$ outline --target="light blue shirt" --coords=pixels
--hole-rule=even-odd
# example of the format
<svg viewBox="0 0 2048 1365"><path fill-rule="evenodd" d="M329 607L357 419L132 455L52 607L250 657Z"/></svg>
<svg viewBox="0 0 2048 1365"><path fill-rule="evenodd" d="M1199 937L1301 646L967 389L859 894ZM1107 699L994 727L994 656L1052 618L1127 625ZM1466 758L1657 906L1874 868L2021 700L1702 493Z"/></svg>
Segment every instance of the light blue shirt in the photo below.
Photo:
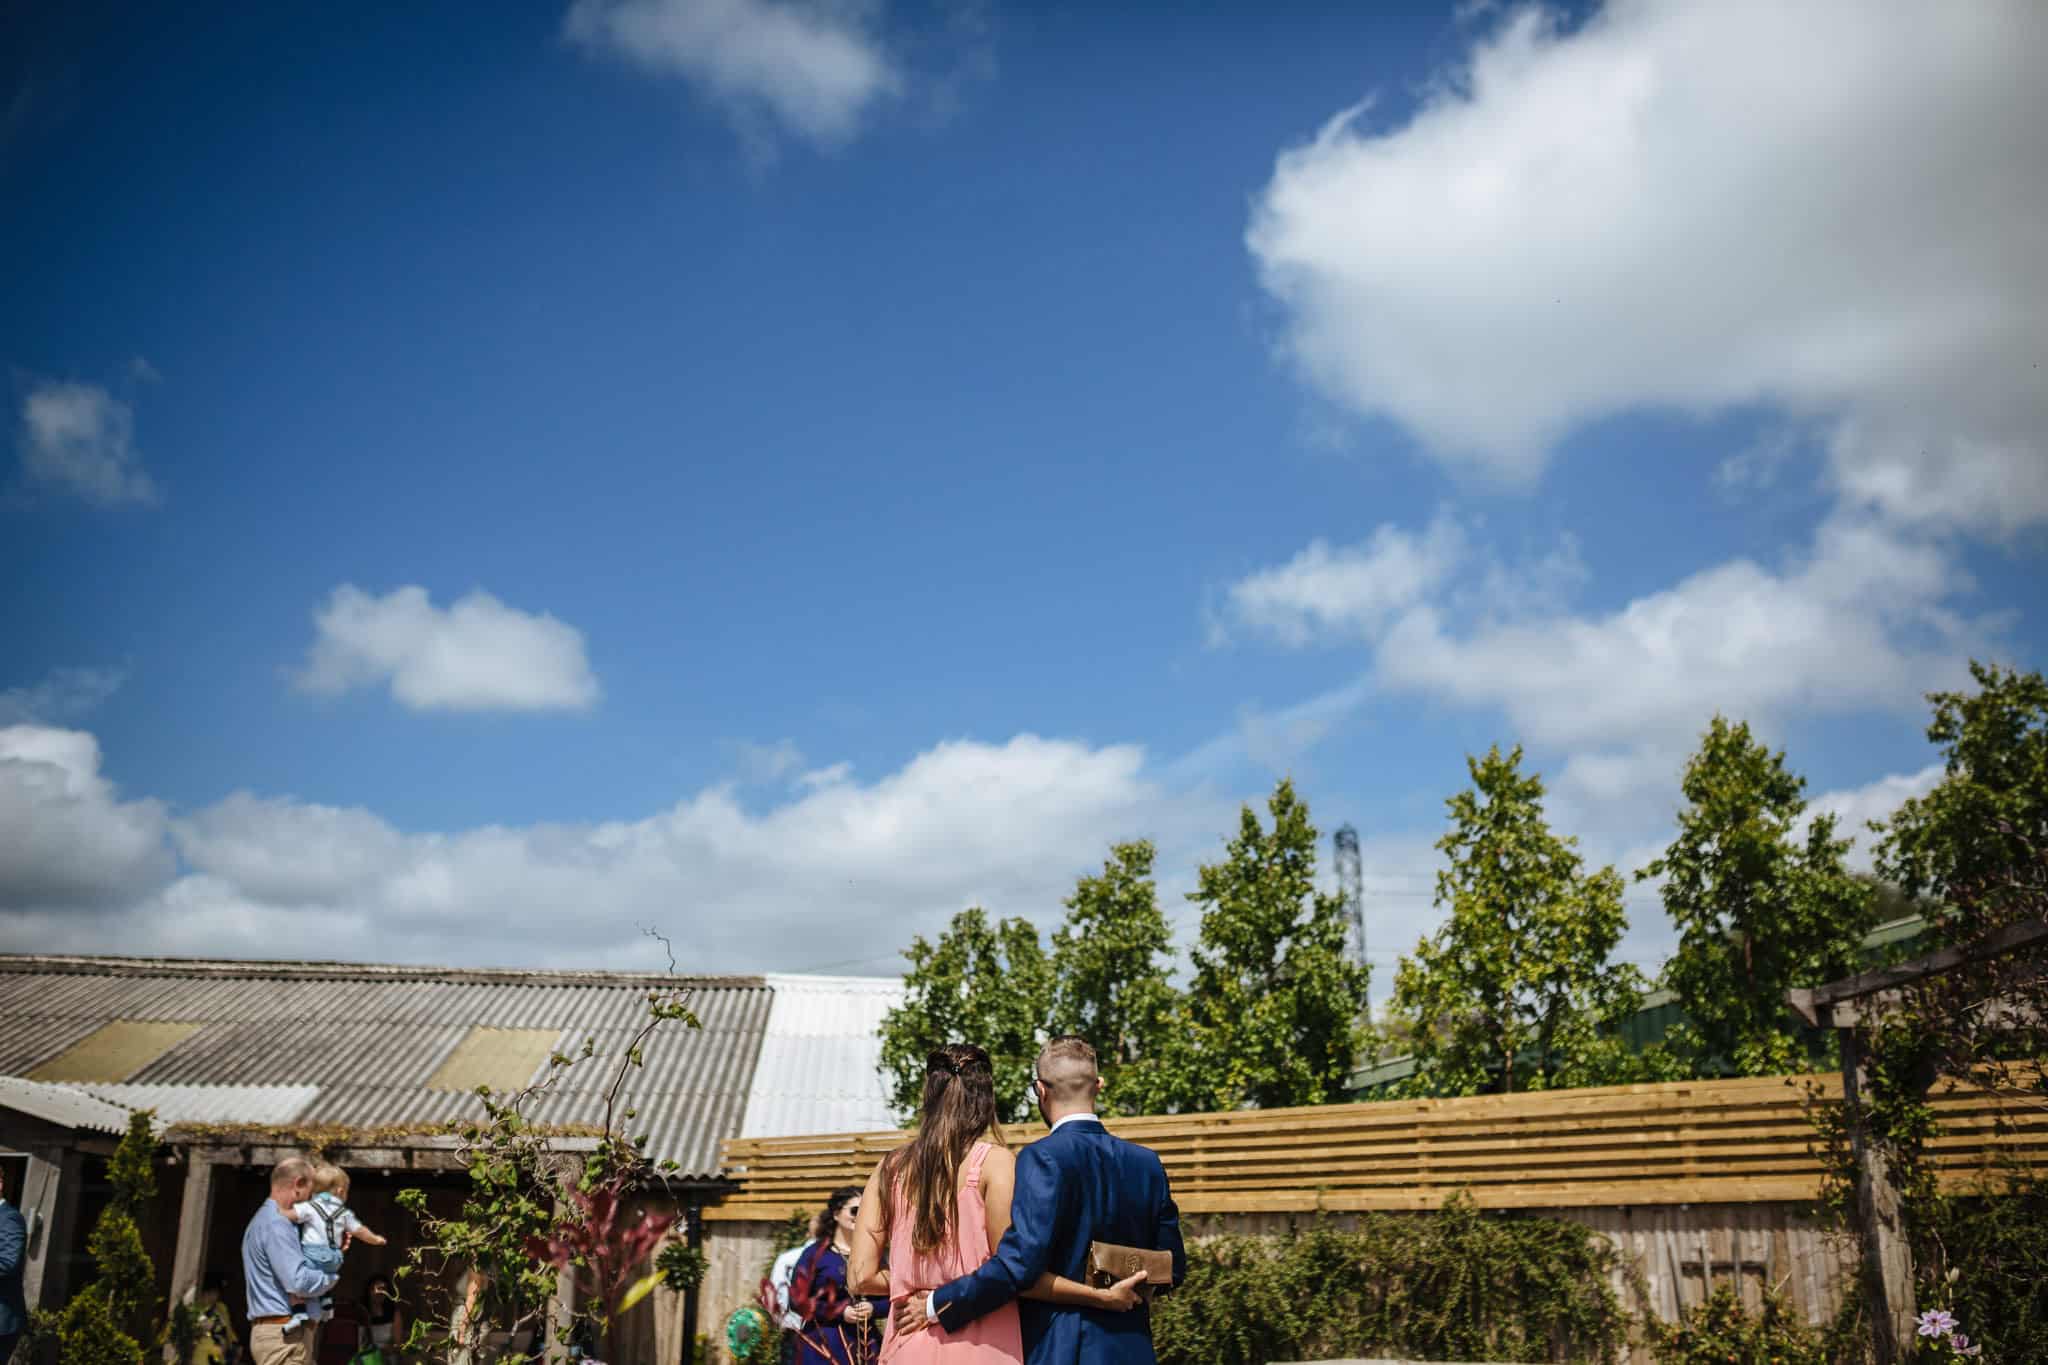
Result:
<svg viewBox="0 0 2048 1365"><path fill-rule="evenodd" d="M328 1292L339 1278L325 1275L305 1261L299 1227L286 1217L273 1200L266 1199L246 1228L241 1247L247 1293L247 1316L251 1319L289 1316L298 1310L291 1300L293 1294L308 1299Z"/></svg>

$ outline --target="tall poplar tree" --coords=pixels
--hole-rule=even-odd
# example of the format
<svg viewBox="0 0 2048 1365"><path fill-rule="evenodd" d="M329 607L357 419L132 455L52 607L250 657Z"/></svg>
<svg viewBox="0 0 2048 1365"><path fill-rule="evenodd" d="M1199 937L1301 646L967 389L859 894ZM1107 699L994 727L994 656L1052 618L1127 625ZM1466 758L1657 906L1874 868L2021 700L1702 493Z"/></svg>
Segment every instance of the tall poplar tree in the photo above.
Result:
<svg viewBox="0 0 2048 1365"><path fill-rule="evenodd" d="M1638 1065L1616 1033L1620 1021L1640 1006L1643 981L1635 968L1609 960L1625 928L1622 878L1610 867L1588 872L1573 840L1553 834L1542 811L1542 778L1521 771L1522 749L1503 756L1496 745L1484 758L1467 758L1472 785L1447 801L1452 827L1437 843L1449 864L1437 876L1436 902L1447 918L1397 969L1393 1008L1412 1022L1417 1091L1453 1095L1613 1083L1634 1078Z"/></svg>
<svg viewBox="0 0 2048 1365"><path fill-rule="evenodd" d="M1855 971L1861 942L1872 926L1876 903L1872 884L1849 873L1844 862L1850 841L1835 837L1836 820L1825 812L1808 817L1803 780L1742 724L1716 715L1684 772L1678 838L1637 877L1665 877L1661 898L1681 940L1662 977L1692 1019L1701 1058L1723 1058L1743 1075L1778 1074L1808 1065L1786 1004L1786 989L1831 981Z"/></svg>
<svg viewBox="0 0 2048 1365"><path fill-rule="evenodd" d="M992 925L984 909L974 906L957 914L935 944L918 935L904 954L909 963L904 1004L887 1012L881 1027L882 1067L894 1106L906 1120L915 1115L921 1098L927 1053L949 1042L974 1042L989 1051L993 1065L999 1110L1004 1121L1019 1121L1031 1113L1030 1076L1052 1012L1052 972L1037 930L1028 920L1010 917Z"/></svg>
<svg viewBox="0 0 2048 1365"><path fill-rule="evenodd" d="M1161 1106L1184 1110L1277 1107L1342 1100L1358 1047L1368 971L1346 955L1346 921L1340 896L1318 892L1315 872L1317 832L1290 781L1282 780L1268 802L1270 830L1247 805L1223 861L1202 867L1191 900L1204 907L1184 1020L1158 1091Z"/></svg>
<svg viewBox="0 0 2048 1365"><path fill-rule="evenodd" d="M1180 997L1171 982L1171 933L1158 903L1153 876L1155 849L1148 841L1115 844L1099 875L1082 877L1065 903L1069 914L1052 939L1053 1002L1051 1032L1079 1034L1095 1047L1105 1086L1102 1104L1107 1112L1133 1114L1156 1108Z"/></svg>

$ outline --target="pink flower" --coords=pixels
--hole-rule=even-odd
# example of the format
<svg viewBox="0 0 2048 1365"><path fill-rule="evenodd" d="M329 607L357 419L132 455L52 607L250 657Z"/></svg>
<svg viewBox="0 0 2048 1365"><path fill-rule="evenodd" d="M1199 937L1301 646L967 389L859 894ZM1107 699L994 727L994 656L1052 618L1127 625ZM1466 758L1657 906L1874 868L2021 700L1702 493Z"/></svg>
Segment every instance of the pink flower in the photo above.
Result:
<svg viewBox="0 0 2048 1365"><path fill-rule="evenodd" d="M1919 1336L1932 1338L1949 1335L1956 1325L1954 1317L1946 1310L1932 1309L1921 1314L1917 1321L1917 1332Z"/></svg>

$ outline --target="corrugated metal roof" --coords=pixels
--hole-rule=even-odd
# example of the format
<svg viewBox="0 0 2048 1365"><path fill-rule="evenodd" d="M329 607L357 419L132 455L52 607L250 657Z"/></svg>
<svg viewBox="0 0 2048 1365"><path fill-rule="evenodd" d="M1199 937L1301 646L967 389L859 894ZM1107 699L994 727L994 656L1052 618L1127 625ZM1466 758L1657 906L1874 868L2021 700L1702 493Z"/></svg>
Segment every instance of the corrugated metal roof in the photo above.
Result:
<svg viewBox="0 0 2048 1365"><path fill-rule="evenodd" d="M69 1129L86 1129L117 1135L126 1133L130 1112L119 1105L70 1087L9 1076L0 1076L0 1106Z"/></svg>
<svg viewBox="0 0 2048 1365"><path fill-rule="evenodd" d="M591 1036L602 1055L618 1056L645 1017L647 989L656 985L684 985L703 1028L663 1026L624 1088L625 1100L639 1111L630 1129L648 1134L650 1155L676 1161L689 1176L716 1173L720 1141L738 1134L771 1004L771 990L760 977L672 978L649 975L367 966L361 964L229 962L0 955L0 1074L21 1075L113 1019L192 1022L201 1027L130 1077L131 1084L201 1107L205 1116L170 1121L335 1124L372 1127L441 1121L479 1112L473 1095L429 1089L428 1081L474 1027L561 1030L563 1051L574 1052ZM600 1121L610 1070L593 1061L574 1067L535 1113L545 1122L586 1123ZM312 1092L290 1119L276 1118L286 1103L280 1086Z"/></svg>
<svg viewBox="0 0 2048 1365"><path fill-rule="evenodd" d="M295 1122L320 1094L319 1087L311 1085L213 1085L195 1084L79 1083L76 1089L130 1109L154 1109L159 1125L234 1123L252 1125L287 1125Z"/></svg>
<svg viewBox="0 0 2048 1365"><path fill-rule="evenodd" d="M772 1137L874 1130L897 1127L880 1069L879 1027L887 1010L902 1003L905 991L900 979L882 978L776 975L766 978L774 996L741 1130L746 1137Z"/></svg>

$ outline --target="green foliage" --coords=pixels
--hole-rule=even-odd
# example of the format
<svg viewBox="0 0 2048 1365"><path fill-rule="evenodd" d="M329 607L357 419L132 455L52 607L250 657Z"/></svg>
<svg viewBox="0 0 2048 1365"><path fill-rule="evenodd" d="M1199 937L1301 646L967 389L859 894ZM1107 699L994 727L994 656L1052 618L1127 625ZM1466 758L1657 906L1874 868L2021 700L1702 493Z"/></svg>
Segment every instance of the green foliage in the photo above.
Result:
<svg viewBox="0 0 2048 1365"><path fill-rule="evenodd" d="M916 1113L921 1099L927 1054L946 1043L967 1040L986 1048L993 1063L998 1105L1004 1122L1019 1121L1032 1112L1028 1082L1052 1007L1052 970L1034 925L1018 917L991 926L986 911L974 906L959 913L934 945L918 935L904 954L909 963L904 1004L888 1011L881 1026L883 1071L889 1080L893 1105L907 1118Z"/></svg>
<svg viewBox="0 0 2048 1365"><path fill-rule="evenodd" d="M697 1288L702 1282L708 1266L708 1259L701 1248L691 1246L681 1240L672 1240L663 1246L655 1258L654 1267L662 1276L664 1285L672 1291L680 1293Z"/></svg>
<svg viewBox="0 0 2048 1365"><path fill-rule="evenodd" d="M1970 951L1953 969L1909 980L1885 997L1883 1011L1856 1028L1846 1049L1863 1082L1839 1103L1816 1103L1812 1111L1826 1149L1826 1202L1846 1217L1853 1206L1852 1138L1864 1142L1899 1191L1921 1305L1946 1308L1971 1325L1990 1359L2048 1358L2048 1235L2048 1204L2037 1171L2016 1164L1992 1170L1982 1196L1944 1195L1936 1181L1933 1142L1941 1134L1928 1095L1940 1076L1961 1077L2006 1094L2010 1102L2037 1107L2048 1099L2048 951L2038 944L2022 951ZM1976 949L1999 932L2048 918L2048 687L2039 676L1973 664L1978 694L1934 693L1929 738L1945 749L1945 778L1924 797L1908 802L1881 831L1877 866L1907 894L1935 901L1928 936L1932 943ZM1844 1351L1868 1349L1868 1323L1844 1318Z"/></svg>
<svg viewBox="0 0 2048 1365"><path fill-rule="evenodd" d="M132 1113L128 1127L109 1162L108 1179L113 1192L87 1237L87 1249L94 1268L94 1280L78 1292L56 1318L54 1327L59 1365L115 1365L142 1361L142 1342L155 1342L155 1270L145 1250L137 1220L148 1208L156 1193L154 1161L157 1148L153 1110Z"/></svg>
<svg viewBox="0 0 2048 1365"><path fill-rule="evenodd" d="M1927 1211L1928 1230L1919 1254L1922 1284L1920 1306L1945 1308L1963 1325L1972 1342L1982 1342L1985 1358L1998 1361L2048 1360L2048 1180L2039 1169L2010 1168L1998 1173L1997 1193L1948 1198Z"/></svg>
<svg viewBox="0 0 2048 1365"><path fill-rule="evenodd" d="M580 1162L553 1151L555 1131L535 1116L570 1069L599 1059L596 1039L587 1037L577 1054L554 1054L542 1079L522 1090L501 1094L479 1087L480 1114L457 1125L454 1134L468 1182L459 1211L450 1217L435 1213L423 1188L402 1189L396 1201L416 1218L419 1230L395 1278L418 1285L425 1311L414 1317L406 1348L417 1352L455 1334L471 1345L488 1329L512 1331L542 1325L558 1280L558 1267L535 1250L557 1240L557 1208L579 1193L603 1190L608 1197L661 1182L664 1172L644 1156L645 1138L625 1131L636 1111L619 1105L628 1078L643 1065L647 1042L663 1026L701 1027L680 987L649 989L641 1028L616 1052L604 1057L611 1071L596 1151ZM607 1332L612 1304L595 1297L568 1323L553 1324L563 1339L577 1331ZM481 1287L472 1312L442 1284L467 1271ZM621 1219L622 1236L639 1225Z"/></svg>
<svg viewBox="0 0 2048 1365"><path fill-rule="evenodd" d="M1282 780L1267 803L1272 827L1266 830L1250 805L1242 809L1238 835L1228 843L1224 861L1202 866L1191 900L1204 907L1183 1018L1150 1082L1150 1105L1157 1110L1218 1110L1315 1104L1340 1100L1357 1054L1368 973L1346 956L1346 921L1340 897L1317 892L1315 870L1317 832L1290 781Z"/></svg>
<svg viewBox="0 0 2048 1365"><path fill-rule="evenodd" d="M1460 1197L1434 1215L1360 1215L1355 1232L1320 1221L1281 1238L1225 1237L1190 1245L1188 1281L1152 1309L1159 1365L1258 1365L1268 1361L1368 1357L1468 1360L1612 1360L1624 1345L1628 1319L1607 1282L1617 1258L1607 1242L1581 1225L1560 1220L1485 1215Z"/></svg>
<svg viewBox="0 0 2048 1365"><path fill-rule="evenodd" d="M1053 1001L1048 1033L1084 1036L1095 1046L1105 1089L1100 1108L1107 1113L1142 1114L1157 1105L1161 1089L1161 1071L1174 1031L1179 996L1169 979L1172 934L1159 907L1153 877L1155 851L1152 843L1140 841L1115 845L1099 876L1084 876L1065 903L1069 915L1052 940Z"/></svg>
<svg viewBox="0 0 2048 1365"><path fill-rule="evenodd" d="M770 1268L775 1257L782 1252L804 1244L810 1240L812 1216L802 1211L790 1215L774 1239L774 1252L769 1258ZM763 1267L763 1275L768 1274L768 1267Z"/></svg>
<svg viewBox="0 0 2048 1365"><path fill-rule="evenodd" d="M1644 1321L1646 1338L1656 1365L1812 1365L1829 1365L1824 1335L1807 1326L1777 1292L1766 1290L1759 1313L1747 1314L1735 1289L1723 1283L1704 1302L1685 1310L1676 1324L1651 1317Z"/></svg>
<svg viewBox="0 0 2048 1365"><path fill-rule="evenodd" d="M140 1111L131 1114L128 1127L109 1162L108 1180L113 1192L112 1204L131 1218L141 1216L157 1193L157 1184L154 1163L157 1150L154 1111Z"/></svg>
<svg viewBox="0 0 2048 1365"><path fill-rule="evenodd" d="M2022 846L2048 847L2048 682L2039 671L2022 672L1974 662L1970 666L1979 691L1930 694L1935 713L1927 737L1944 750L1945 776L1933 791L1905 803L1887 824L1872 826L1881 833L1876 859L1879 872L1910 896L1941 895L1956 884L1976 884L2023 860ZM1951 925L1951 942L1976 937L1970 924Z"/></svg>
<svg viewBox="0 0 2048 1365"><path fill-rule="evenodd" d="M117 1204L111 1204L101 1214L88 1236L87 1248L95 1269L95 1289L105 1302L115 1322L140 1339L151 1338L150 1321L154 1304L154 1269L143 1244L141 1233L133 1217Z"/></svg>
<svg viewBox="0 0 2048 1365"><path fill-rule="evenodd" d="M1608 960L1626 926L1621 880L1611 867L1587 873L1573 839L1555 836L1543 815L1541 776L1521 772L1522 749L1503 756L1496 745L1483 759L1467 759L1473 786L1447 801L1453 827L1437 843L1450 865L1438 874L1436 902L1448 915L1434 937L1422 940L1397 969L1393 1009L1415 1023L1410 1045L1418 1066L1412 1088L1422 1093L1449 1095L1618 1083L1638 1079L1646 1064L1632 1055L1614 1029L1641 1004L1643 981L1635 968Z"/></svg>
<svg viewBox="0 0 2048 1365"><path fill-rule="evenodd" d="M137 1338L122 1328L123 1320L100 1285L94 1284L75 1295L58 1316L55 1329L59 1365L142 1365L145 1353Z"/></svg>
<svg viewBox="0 0 2048 1365"><path fill-rule="evenodd" d="M1786 989L1831 981L1856 970L1860 942L1872 925L1875 906L1871 885L1847 872L1843 860L1850 842L1836 838L1834 817L1816 814L1801 837L1804 780L1788 770L1783 757L1754 739L1748 725L1715 717L1684 773L1678 838L1637 878L1665 877L1661 898L1681 940L1663 975L1693 1021L1697 1053L1729 1060L1741 1075L1785 1074L1811 1064L1784 1003Z"/></svg>
<svg viewBox="0 0 2048 1365"><path fill-rule="evenodd" d="M179 1365L190 1365L198 1345L200 1328L199 1309L189 1301L174 1304L165 1326L164 1337L172 1359Z"/></svg>

